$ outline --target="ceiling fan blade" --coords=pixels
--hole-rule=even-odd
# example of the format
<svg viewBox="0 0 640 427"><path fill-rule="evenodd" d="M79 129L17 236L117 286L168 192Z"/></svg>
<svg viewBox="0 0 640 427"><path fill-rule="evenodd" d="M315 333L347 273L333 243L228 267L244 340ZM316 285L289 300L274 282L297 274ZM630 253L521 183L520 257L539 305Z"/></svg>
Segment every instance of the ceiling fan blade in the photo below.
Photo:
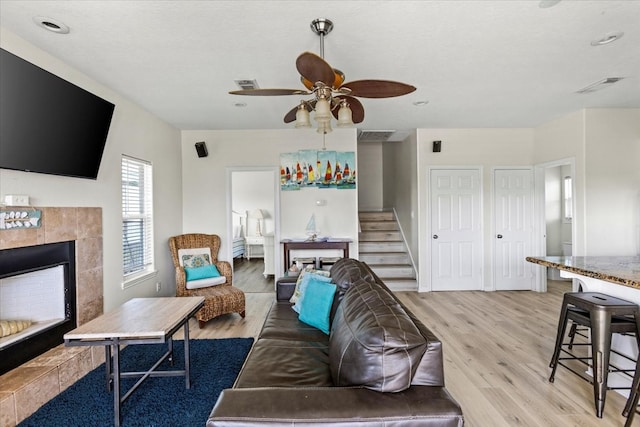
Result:
<svg viewBox="0 0 640 427"><path fill-rule="evenodd" d="M303 90L295 89L245 89L243 90L230 91L229 94L237 95L260 96L271 96L294 95L308 95L312 93Z"/></svg>
<svg viewBox="0 0 640 427"><path fill-rule="evenodd" d="M343 96L345 95L333 97L339 105L341 99L345 99L349 104L349 106L352 111L352 119L354 123L361 123L364 119L364 108L362 104L358 99L351 96ZM338 114L339 108L334 108L332 111L333 116L338 120Z"/></svg>
<svg viewBox="0 0 640 427"><path fill-rule="evenodd" d="M341 88L347 88L351 90L350 95L367 98L385 98L405 95L416 90L414 86L399 82L383 80L360 80L346 83L341 86Z"/></svg>
<svg viewBox="0 0 640 427"><path fill-rule="evenodd" d="M299 104L296 106L288 112L287 113L284 117L284 123L290 123L295 121L296 119L296 115L299 105ZM309 101L305 102L305 106L310 113L313 109L315 105L316 101L312 100L313 101Z"/></svg>
<svg viewBox="0 0 640 427"><path fill-rule="evenodd" d="M301 76L302 76L307 80L314 83L319 81L330 87L334 84L335 76L333 68L323 59L319 56L309 52L304 52L296 59L296 67Z"/></svg>

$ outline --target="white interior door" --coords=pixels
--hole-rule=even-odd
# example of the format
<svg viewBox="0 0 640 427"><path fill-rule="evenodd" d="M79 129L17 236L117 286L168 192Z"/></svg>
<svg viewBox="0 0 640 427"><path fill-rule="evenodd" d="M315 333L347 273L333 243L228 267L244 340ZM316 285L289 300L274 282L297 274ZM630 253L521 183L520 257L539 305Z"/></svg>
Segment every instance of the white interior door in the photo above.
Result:
<svg viewBox="0 0 640 427"><path fill-rule="evenodd" d="M431 205L431 269L432 291L454 290L482 290L482 232L480 171L476 169L460 170L432 170L430 177Z"/></svg>
<svg viewBox="0 0 640 427"><path fill-rule="evenodd" d="M496 290L532 290L534 286L534 277L532 264L525 261L525 257L532 254L532 248L534 231L533 216L533 174L531 169L506 170L495 170L494 175L495 224L494 249L495 258L494 263L495 273L494 277Z"/></svg>

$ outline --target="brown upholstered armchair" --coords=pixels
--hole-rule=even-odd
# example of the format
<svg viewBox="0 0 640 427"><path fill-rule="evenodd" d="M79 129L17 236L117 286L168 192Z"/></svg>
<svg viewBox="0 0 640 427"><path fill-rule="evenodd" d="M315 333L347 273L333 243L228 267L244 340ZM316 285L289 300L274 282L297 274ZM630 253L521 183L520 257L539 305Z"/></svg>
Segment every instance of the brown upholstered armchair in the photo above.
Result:
<svg viewBox="0 0 640 427"><path fill-rule="evenodd" d="M229 262L217 260L220 243L220 236L214 235L193 233L169 237L169 246L175 267L176 287L176 296L205 296L204 306L195 314L201 329L207 321L222 314L239 313L241 317L245 318L245 294L239 289L232 286L232 268ZM211 263L215 265L220 273L226 280L222 283L216 285L194 289L188 289L185 271L178 252L182 249L196 249L198 248L209 248L211 257Z"/></svg>

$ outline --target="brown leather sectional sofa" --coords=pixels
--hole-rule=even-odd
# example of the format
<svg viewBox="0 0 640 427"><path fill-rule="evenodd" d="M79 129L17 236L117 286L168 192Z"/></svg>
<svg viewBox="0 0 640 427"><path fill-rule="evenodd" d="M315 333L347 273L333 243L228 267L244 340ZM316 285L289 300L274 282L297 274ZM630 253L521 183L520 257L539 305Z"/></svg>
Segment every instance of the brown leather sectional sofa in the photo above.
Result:
<svg viewBox="0 0 640 427"><path fill-rule="evenodd" d="M264 425L275 426L304 426L320 424L339 426L415 426L459 427L463 425L462 410L444 387L442 344L438 338L403 305L365 263L351 259L342 259L331 268L331 279L338 286L331 312L331 330L328 336L319 330L300 322L289 301L295 287L295 279L283 278L277 282L277 301L273 304L262 329L233 387L222 392L207 421L207 427Z"/></svg>

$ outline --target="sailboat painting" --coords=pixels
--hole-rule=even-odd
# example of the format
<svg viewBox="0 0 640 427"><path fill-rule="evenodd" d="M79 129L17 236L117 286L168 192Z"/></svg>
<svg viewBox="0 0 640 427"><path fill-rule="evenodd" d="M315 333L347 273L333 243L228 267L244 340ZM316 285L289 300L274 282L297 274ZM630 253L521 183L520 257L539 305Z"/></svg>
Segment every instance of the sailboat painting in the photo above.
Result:
<svg viewBox="0 0 640 427"><path fill-rule="evenodd" d="M299 165L298 152L294 152L290 153L280 153L280 182L282 191L294 191L300 189L300 185L297 179L297 170L300 166Z"/></svg>
<svg viewBox="0 0 640 427"><path fill-rule="evenodd" d="M334 177L337 189L356 189L356 183L355 158L355 152L336 152L336 169Z"/></svg>
<svg viewBox="0 0 640 427"><path fill-rule="evenodd" d="M322 188L356 189L355 152L341 152L325 150L300 150L296 152L280 153L280 182L282 191L293 191L311 187Z"/></svg>

